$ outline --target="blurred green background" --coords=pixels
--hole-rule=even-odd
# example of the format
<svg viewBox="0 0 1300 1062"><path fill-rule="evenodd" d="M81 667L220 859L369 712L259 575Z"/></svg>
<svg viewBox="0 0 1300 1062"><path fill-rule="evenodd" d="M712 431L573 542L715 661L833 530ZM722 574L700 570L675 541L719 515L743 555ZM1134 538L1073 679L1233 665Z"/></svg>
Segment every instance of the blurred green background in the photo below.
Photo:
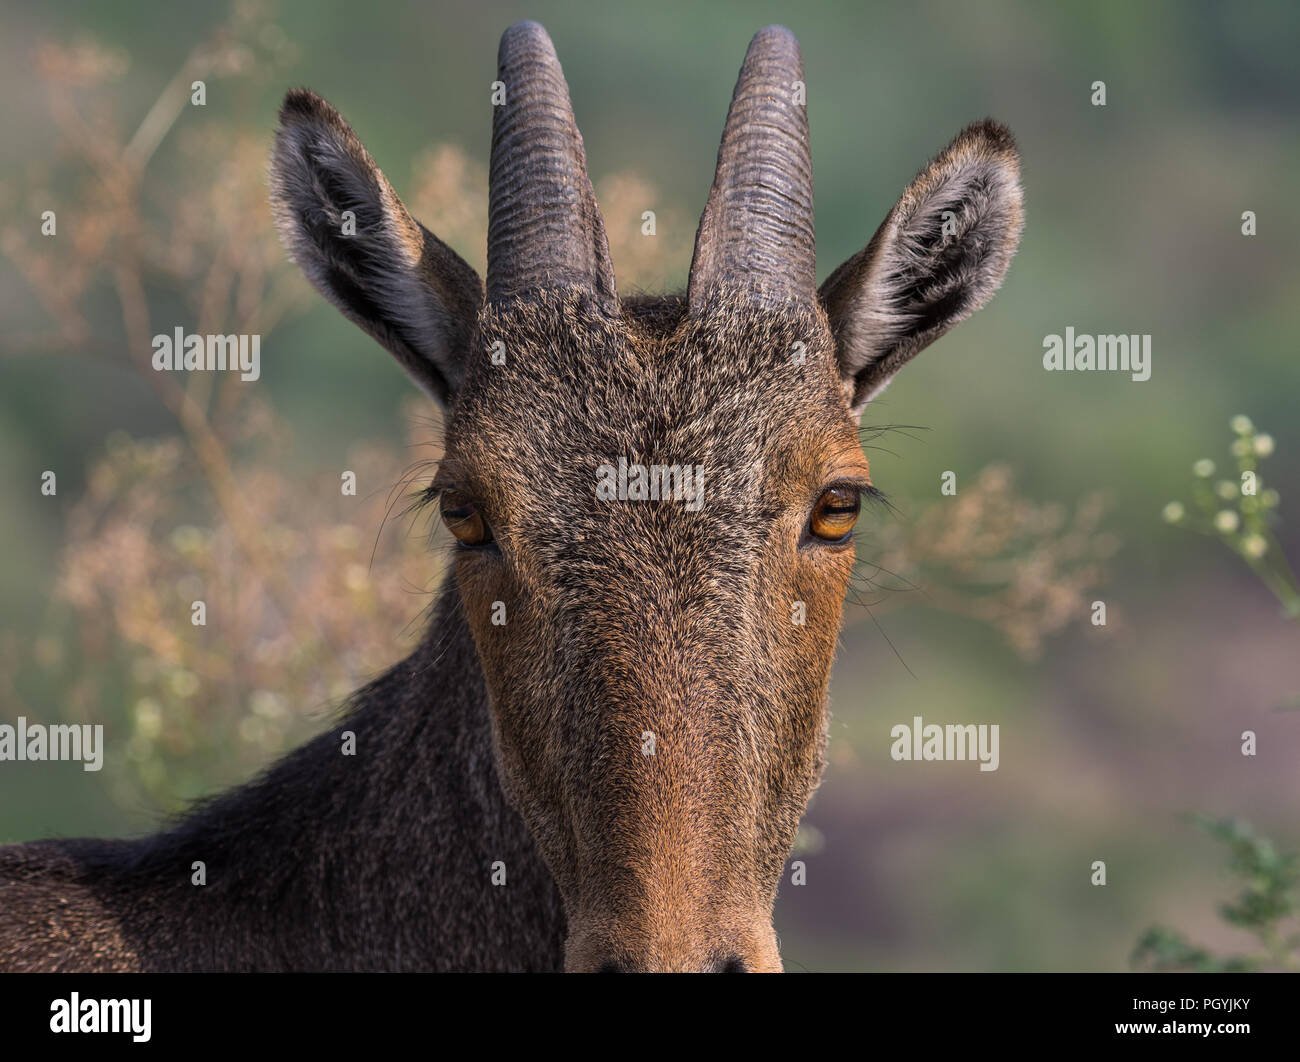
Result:
<svg viewBox="0 0 1300 1062"><path fill-rule="evenodd" d="M242 172L260 182L279 98L289 85L308 85L339 107L404 197L434 146L454 149L453 180L486 165L497 38L511 21L535 17L551 32L568 78L594 181L630 197L622 242L635 242L642 209L655 209L666 257L649 256L634 279L648 288L682 286L735 74L753 31L778 21L799 35L809 84L820 279L865 243L914 173L966 123L989 114L1012 127L1024 156L1025 238L1002 291L987 308L924 353L867 413L867 422L924 426L871 452L873 477L900 509L870 517L906 542L910 518L939 501L940 473L956 470L960 489L991 463L1006 464L1026 497L1067 506L1100 488L1112 501L1105 527L1122 545L1109 564L1107 638L1088 629L1086 614L1027 658L988 625L932 605L923 590L889 602L878 620L850 605L833 683L832 761L800 842L809 884L781 889L776 921L788 969L1122 970L1139 931L1160 920L1220 948L1240 943L1213 913L1229 886L1215 847L1178 817L1187 810L1242 815L1287 842L1300 838L1300 713L1274 710L1300 686L1296 633L1264 586L1222 545L1160 522L1162 505L1187 493L1193 459L1225 460L1229 416L1245 412L1277 441L1264 476L1281 493L1281 547L1299 558L1299 336L1300 9L1294 3L652 3L279 3L258 23L252 65L208 82L207 108L186 108L157 150L138 195L146 215L184 213L208 194L185 146L202 153L206 122L252 144ZM129 137L194 48L229 17L221 4L2 3L0 185L8 234L0 272L0 486L0 629L6 636L0 717L87 720L79 705L93 703L111 732L158 733L192 695L185 680L159 685L135 638L114 628L114 608L76 607L54 592L76 555L106 542L78 513L111 440L178 436L176 416L127 361L112 247L76 288L93 339L54 354L27 340L59 325L33 286L64 284L66 264L35 282L23 266L48 201L59 209L60 237L79 238L75 172L86 169L37 69L42 46L96 42L122 62L84 95ZM405 449L408 385L395 363L295 279L276 257L296 310L264 325L262 395L293 440L274 453L275 470L333 497L362 440L376 444L366 514L348 516L366 554L380 532L386 493L423 454ZM267 728L245 727L237 752L197 759L192 774L162 774L168 746L110 754L103 771L0 763L0 840L145 831L181 801L241 777L323 722L336 684L304 696L244 689ZM1001 723L1001 768L891 762L889 728L918 715L930 722ZM1080 333L1151 333L1152 378L1042 371L1042 338L1070 326ZM204 277L202 260L144 280L156 332L187 323L184 277ZM371 624L397 660L428 601L411 588ZM486 185L478 184L450 243L481 266ZM220 217L231 238L272 241L269 210L236 209ZM200 523L202 485L180 468L164 501ZM386 527L424 588L440 566ZM231 726L243 707L215 704L205 726ZM58 469L58 496L40 495L42 470ZM1259 733L1258 757L1239 754L1242 730ZM346 662L349 679L383 666L369 658ZM1108 885L1090 885L1092 861L1107 862ZM1244 210L1257 214L1258 235L1241 235ZM1106 82L1107 106L1089 103L1096 80ZM150 535L175 531L161 515Z"/></svg>

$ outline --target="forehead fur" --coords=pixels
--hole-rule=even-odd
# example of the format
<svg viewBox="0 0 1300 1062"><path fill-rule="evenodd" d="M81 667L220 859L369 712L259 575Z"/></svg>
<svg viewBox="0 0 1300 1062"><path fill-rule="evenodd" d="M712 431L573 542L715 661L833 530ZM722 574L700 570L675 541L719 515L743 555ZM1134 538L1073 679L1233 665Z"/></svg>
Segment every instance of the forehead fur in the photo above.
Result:
<svg viewBox="0 0 1300 1062"><path fill-rule="evenodd" d="M676 297L632 302L618 316L602 313L581 290L551 290L483 310L461 394L448 431L447 457L439 478L469 491L484 505L499 537L525 567L528 556L546 562L584 553L584 541L625 544L634 549L674 552L692 542L715 547L697 552L702 562L729 544L739 553L775 531L775 517L819 488L832 468L866 468L839 381L829 327L815 302L762 308L739 292L721 291L690 315ZM703 505L690 512L679 502L603 503L596 496L597 468L623 458L630 464L689 466L704 473Z"/></svg>
<svg viewBox="0 0 1300 1062"><path fill-rule="evenodd" d="M619 315L605 313L580 289L533 292L528 298L483 308L448 436L449 458L469 476L473 465L495 461L537 473L556 472L583 460L707 464L716 484L729 475L748 475L782 437L798 433L810 417L827 427L852 426L839 382L831 334L824 315L816 302L794 301L778 307L760 306L741 291L720 290L689 315L680 296L628 300Z"/></svg>

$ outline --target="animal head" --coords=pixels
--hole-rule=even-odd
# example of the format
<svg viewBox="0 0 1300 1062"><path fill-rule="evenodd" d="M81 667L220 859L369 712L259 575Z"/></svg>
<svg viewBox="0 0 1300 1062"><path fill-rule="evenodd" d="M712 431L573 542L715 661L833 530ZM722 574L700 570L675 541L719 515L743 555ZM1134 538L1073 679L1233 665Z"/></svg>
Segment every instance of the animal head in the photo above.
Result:
<svg viewBox="0 0 1300 1062"><path fill-rule="evenodd" d="M432 488L458 545L453 574L487 682L499 778L556 879L568 912L568 970L780 970L772 903L802 813L823 769L829 673L854 555L852 531L862 497L874 490L857 434L863 408L915 354L985 302L999 285L1020 237L1018 158L1009 132L989 120L968 126L910 185L865 247L816 288L809 137L799 45L787 30L771 26L754 36L740 72L696 241L686 296L621 299L563 75L546 31L526 21L504 33L498 59L505 100L493 108L487 282L412 217L343 118L318 96L295 90L284 102L272 166L274 212L292 255L321 293L395 355L417 384L448 409L444 457ZM344 211L353 211L355 231L345 236Z"/></svg>

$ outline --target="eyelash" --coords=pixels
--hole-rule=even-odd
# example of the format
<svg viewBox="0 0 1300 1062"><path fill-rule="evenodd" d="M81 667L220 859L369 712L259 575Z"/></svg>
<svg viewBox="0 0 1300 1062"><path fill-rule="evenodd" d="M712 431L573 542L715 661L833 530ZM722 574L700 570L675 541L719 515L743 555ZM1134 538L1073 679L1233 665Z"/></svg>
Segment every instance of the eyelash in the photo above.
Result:
<svg viewBox="0 0 1300 1062"><path fill-rule="evenodd" d="M857 493L859 500L857 509L860 514L863 501L869 500L888 504L883 492L867 481L850 479L832 481L822 486L812 499L803 531L800 536L799 547L803 549L822 547L836 548L850 545L855 538L856 526L852 527L839 539L825 539L813 531L813 523L819 503L826 494L836 490L851 490ZM849 511L849 507L842 507L844 511Z"/></svg>
<svg viewBox="0 0 1300 1062"><path fill-rule="evenodd" d="M814 543L827 546L845 545L854 538L855 529L850 529L841 539L835 540L822 539L811 532L811 522L817 504L826 493L838 489L848 489L856 491L860 497L859 512L861 507L861 500L871 500L888 506L890 502L881 490L867 481L849 479L834 481L821 487L813 497L799 546L805 547ZM418 492L407 511L411 513L417 513L438 504L443 494L455 489L431 484ZM485 544L477 545L467 545L453 537L455 550L466 552L480 552L498 548L494 533Z"/></svg>

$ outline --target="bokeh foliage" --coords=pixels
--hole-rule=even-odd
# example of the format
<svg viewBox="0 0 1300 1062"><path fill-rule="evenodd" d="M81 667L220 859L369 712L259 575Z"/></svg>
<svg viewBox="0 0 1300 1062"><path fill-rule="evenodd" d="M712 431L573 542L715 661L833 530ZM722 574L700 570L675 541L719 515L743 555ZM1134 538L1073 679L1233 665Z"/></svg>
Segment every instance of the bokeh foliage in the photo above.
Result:
<svg viewBox="0 0 1300 1062"><path fill-rule="evenodd" d="M141 830L194 796L239 779L324 722L340 693L399 657L416 634L445 560L402 501L437 458L437 421L382 352L320 302L284 262L265 204L265 160L282 90L307 83L342 109L419 218L482 269L489 95L499 31L520 16L545 22L565 63L623 290L681 285L735 71L753 29L777 20L800 35L808 70L822 276L863 245L911 175L966 122L991 113L1015 129L1025 161L1027 234L1004 289L990 306L921 356L868 412L868 426L924 425L864 434L875 480L894 502L866 526L833 689L832 766L808 816L809 886L783 889L776 920L791 968L1120 969L1145 925L1174 923L1218 954L1241 949L1215 915L1215 856L1176 825L1186 807L1249 818L1280 837L1294 836L1300 716L1270 710L1300 684L1293 633L1265 588L1214 544L1163 525L1158 515L1231 415L1245 409L1277 439L1268 481L1284 499L1297 497L1297 388L1300 73L1292 60L1300 19L1294 4L740 4L399 4L161 5L129 3L5 4L0 89L9 101L0 146L0 300L6 325L0 340L0 715L106 722L112 750L104 772L0 766L0 839ZM172 388L141 368L153 331L262 333L263 381L255 386L195 379ZM994 774L889 761L889 727L913 717L1003 725L1003 766ZM1153 334L1152 380L1041 371L1042 336L1064 329ZM1296 519L1274 528L1280 552L1300 556ZM202 591L210 626L191 628L186 604ZM189 80L208 80L208 106L188 107ZM1260 756L1240 757L1238 734L1258 730ZM44 209L58 210L58 239L38 235ZM358 497L339 496L342 469L358 471ZM1092 860L1108 861L1110 885L1089 886ZM1087 622L1095 596L1108 603L1107 628ZM39 495L43 469L58 470L58 496ZM1095 79L1109 84L1105 109L1087 102ZM654 241L639 235L645 209L658 215ZM1240 235L1245 209L1257 212L1259 236ZM957 472L958 496L939 496L945 470Z"/></svg>

